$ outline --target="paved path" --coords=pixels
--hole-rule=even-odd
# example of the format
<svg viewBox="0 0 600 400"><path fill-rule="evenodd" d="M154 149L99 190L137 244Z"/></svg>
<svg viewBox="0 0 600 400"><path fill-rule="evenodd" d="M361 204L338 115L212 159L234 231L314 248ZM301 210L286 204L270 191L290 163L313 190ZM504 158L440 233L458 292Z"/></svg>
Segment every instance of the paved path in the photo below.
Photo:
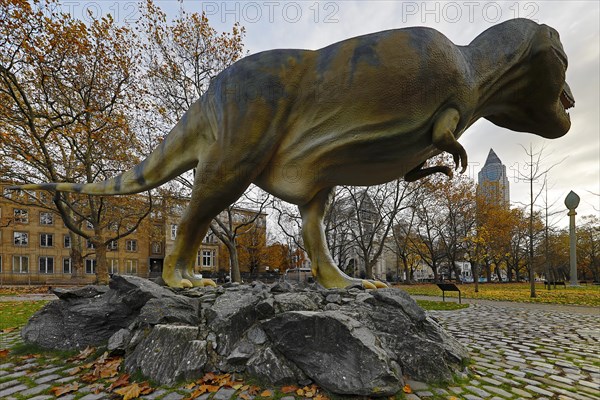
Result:
<svg viewBox="0 0 600 400"><path fill-rule="evenodd" d="M430 386L420 382L408 381L413 393L406 395L406 400L431 399L460 399L473 400L486 399L499 400L503 399L578 400L600 399L600 318L596 309L578 308L579 312L560 306L536 307L529 304L478 301L466 309L448 312L438 311L428 313L468 348L473 362L470 367L472 373L454 384ZM55 397L48 394L51 387L79 381L81 389L75 394L69 394L59 398L66 400L96 400L110 397L102 391L95 395L92 386L81 381L78 375L70 376L72 365L65 365L64 360L54 357L41 363L35 359L21 359L0 365L0 399L24 399L47 400ZM190 392L181 386L172 388L162 388L145 398L151 399L181 400ZM20 342L17 332L0 335L0 348L10 347ZM222 389L214 395L214 399L225 400L235 397L233 389ZM293 400L289 394L284 400ZM204 394L201 399L209 398Z"/></svg>

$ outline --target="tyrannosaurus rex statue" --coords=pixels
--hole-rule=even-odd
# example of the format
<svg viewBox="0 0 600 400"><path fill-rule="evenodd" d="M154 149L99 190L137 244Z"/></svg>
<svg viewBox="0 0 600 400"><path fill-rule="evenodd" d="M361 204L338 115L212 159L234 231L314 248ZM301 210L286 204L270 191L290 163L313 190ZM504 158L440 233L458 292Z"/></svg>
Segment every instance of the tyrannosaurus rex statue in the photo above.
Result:
<svg viewBox="0 0 600 400"><path fill-rule="evenodd" d="M453 155L457 169L467 165L467 154L457 140L468 127L482 117L501 127L532 133L548 138L559 138L570 129L570 119L566 110L575 104L565 78L567 59L556 30L525 19L515 19L489 28L466 46L457 46L436 30L420 27L385 31L349 39L318 50L272 50L245 57L213 78L209 89L187 112L158 147L140 164L116 177L102 182L87 184L57 183L21 186L21 188L76 192L97 195L112 195L138 193L154 188L190 169L197 168L192 197L179 225L174 250L165 260L163 279L171 287L201 286L212 283L194 276L193 269L195 255L212 219L233 202L253 183L275 196L299 206L303 221L303 237L317 281L325 287L344 287L357 283L369 288L380 287L380 283L353 279L342 273L334 263L327 247L322 222L329 196L335 185L376 185L401 177L413 181L438 171L451 177L452 171L447 165L422 168L426 160L444 151Z"/></svg>

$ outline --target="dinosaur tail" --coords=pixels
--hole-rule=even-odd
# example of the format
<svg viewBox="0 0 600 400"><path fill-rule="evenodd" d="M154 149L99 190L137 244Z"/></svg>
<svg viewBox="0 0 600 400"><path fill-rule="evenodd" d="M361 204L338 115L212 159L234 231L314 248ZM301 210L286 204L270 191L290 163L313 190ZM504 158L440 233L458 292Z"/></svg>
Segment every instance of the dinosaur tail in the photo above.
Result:
<svg viewBox="0 0 600 400"><path fill-rule="evenodd" d="M190 143L190 136L197 137L189 134L186 128L187 120L185 115L165 138L161 144L144 160L132 168L113 178L103 181L85 184L69 183L54 183L28 184L10 187L10 189L58 191L62 192L71 192L94 195L119 195L139 193L155 188L185 172L195 167L199 161L195 143Z"/></svg>

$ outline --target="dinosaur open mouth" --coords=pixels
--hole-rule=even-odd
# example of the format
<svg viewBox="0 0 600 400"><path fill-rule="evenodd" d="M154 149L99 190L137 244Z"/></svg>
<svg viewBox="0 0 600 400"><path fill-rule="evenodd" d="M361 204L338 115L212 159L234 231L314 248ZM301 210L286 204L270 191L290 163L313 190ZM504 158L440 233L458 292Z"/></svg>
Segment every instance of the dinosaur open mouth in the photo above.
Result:
<svg viewBox="0 0 600 400"><path fill-rule="evenodd" d="M568 91L567 89L563 89L560 96L560 100L565 110L567 110L575 106L575 101L572 96Z"/></svg>

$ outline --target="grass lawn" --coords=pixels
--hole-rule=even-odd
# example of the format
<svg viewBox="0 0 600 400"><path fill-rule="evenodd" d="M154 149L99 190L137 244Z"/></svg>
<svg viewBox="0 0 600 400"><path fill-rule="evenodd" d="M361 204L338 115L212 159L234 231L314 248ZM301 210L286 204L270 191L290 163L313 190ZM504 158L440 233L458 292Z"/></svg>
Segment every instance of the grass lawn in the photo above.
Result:
<svg viewBox="0 0 600 400"><path fill-rule="evenodd" d="M0 302L0 331L9 328L16 328L25 325L26 323L33 314L45 305L48 301L11 301L7 302Z"/></svg>
<svg viewBox="0 0 600 400"><path fill-rule="evenodd" d="M464 284L456 285L460 288L463 298L524 302L529 302L559 304L577 305L597 307L600 306L600 286L594 285L585 285L576 288L572 288L567 285L566 289L562 287L553 288L550 290L545 289L543 284L536 284L536 298L530 298L530 288L528 283L487 283L483 284L479 284L479 292L475 293L475 284ZM416 284L414 285L398 285L398 287L406 291L410 294L418 295L441 296L443 292L434 284ZM446 292L445 297L458 297L458 292Z"/></svg>
<svg viewBox="0 0 600 400"><path fill-rule="evenodd" d="M460 304L453 302L444 302L424 300L416 300L417 304L422 308L426 310L437 310L448 311L462 309L470 307L468 304Z"/></svg>

